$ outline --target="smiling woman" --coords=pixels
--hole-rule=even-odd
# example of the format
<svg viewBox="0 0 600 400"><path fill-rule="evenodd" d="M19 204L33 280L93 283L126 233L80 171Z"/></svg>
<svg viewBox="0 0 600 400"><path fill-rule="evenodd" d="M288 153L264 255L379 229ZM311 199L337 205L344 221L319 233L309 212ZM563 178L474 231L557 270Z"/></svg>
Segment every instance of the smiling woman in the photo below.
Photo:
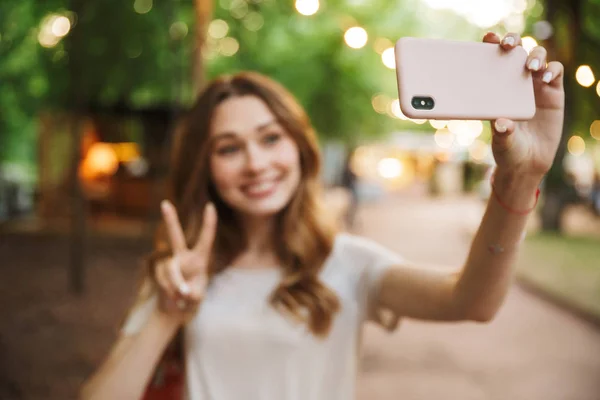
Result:
<svg viewBox="0 0 600 400"><path fill-rule="evenodd" d="M261 215L270 214L282 208L287 204L295 192L300 180L299 149L295 142L287 132L275 118L265 103L255 96L246 95L224 101L215 111L211 135L212 142L210 168L213 172L213 183L225 202L236 209L243 210L248 215Z"/></svg>
<svg viewBox="0 0 600 400"><path fill-rule="evenodd" d="M362 328L368 320L392 330L400 317L442 321L488 321L495 316L507 293L520 240L541 177L550 168L561 135L563 112L562 66L552 61L546 65L545 51L537 47L528 57L537 61L534 75L537 111L533 120L519 124L503 118L494 122L493 150L497 164L492 196L463 268L451 270L413 266L399 255L365 238L332 230L328 211L320 208L320 157L315 135L305 111L281 85L257 73L243 73L216 79L202 92L179 133L173 152L169 199L162 203L163 222L139 298L124 324L121 337L103 366L84 388L84 399L141 398L164 350L174 338L179 345L179 365L185 367L185 398L229 400L347 400L355 398L355 385ZM490 33L483 39L509 52L521 42L517 34L504 41ZM388 159L380 165L382 172L391 177L406 174L396 160Z"/></svg>

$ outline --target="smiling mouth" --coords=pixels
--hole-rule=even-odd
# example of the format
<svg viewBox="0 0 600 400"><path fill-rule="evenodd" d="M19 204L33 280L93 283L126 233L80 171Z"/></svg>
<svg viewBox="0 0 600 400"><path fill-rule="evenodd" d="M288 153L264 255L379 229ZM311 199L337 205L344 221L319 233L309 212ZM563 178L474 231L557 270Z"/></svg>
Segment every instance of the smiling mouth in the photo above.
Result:
<svg viewBox="0 0 600 400"><path fill-rule="evenodd" d="M257 199L264 198L270 196L276 189L281 179L277 178L272 180L264 181L242 186L242 191L246 196L250 198Z"/></svg>

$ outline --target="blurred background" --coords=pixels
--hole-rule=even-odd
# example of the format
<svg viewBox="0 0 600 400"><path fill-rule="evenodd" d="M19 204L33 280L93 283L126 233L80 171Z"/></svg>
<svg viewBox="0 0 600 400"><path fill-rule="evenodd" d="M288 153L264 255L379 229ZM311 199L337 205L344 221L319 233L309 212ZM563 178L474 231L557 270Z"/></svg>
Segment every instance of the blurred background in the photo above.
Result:
<svg viewBox="0 0 600 400"><path fill-rule="evenodd" d="M540 203L531 220L518 264L516 284L498 318L486 327L468 324L442 325L406 320L394 335L368 328L358 388L360 399L600 399L600 23L600 0L160 0L45 0L0 0L0 373L0 399L74 399L81 382L98 366L117 335L119 324L131 302L142 259L151 248L151 236L159 217L158 204L163 197L169 151L175 123L205 82L216 75L250 69L264 73L284 84L306 108L319 134L324 160L325 199L348 229L372 238L416 261L456 268L463 262L489 196L489 176L494 164L490 149L490 129L488 121L433 121L408 119L399 111L393 45L402 35L479 41L487 31L520 33L527 51L540 44L565 65L566 117L562 141L555 164L544 181Z"/></svg>

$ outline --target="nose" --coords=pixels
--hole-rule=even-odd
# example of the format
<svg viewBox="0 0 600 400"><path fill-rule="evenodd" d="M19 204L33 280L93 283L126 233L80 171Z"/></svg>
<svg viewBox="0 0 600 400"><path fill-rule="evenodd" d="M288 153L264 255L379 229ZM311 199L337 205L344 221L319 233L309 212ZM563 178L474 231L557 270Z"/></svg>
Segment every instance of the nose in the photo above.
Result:
<svg viewBox="0 0 600 400"><path fill-rule="evenodd" d="M249 172L255 174L260 172L265 169L268 165L269 161L267 152L262 149L261 147L254 144L252 144L246 147L246 167Z"/></svg>

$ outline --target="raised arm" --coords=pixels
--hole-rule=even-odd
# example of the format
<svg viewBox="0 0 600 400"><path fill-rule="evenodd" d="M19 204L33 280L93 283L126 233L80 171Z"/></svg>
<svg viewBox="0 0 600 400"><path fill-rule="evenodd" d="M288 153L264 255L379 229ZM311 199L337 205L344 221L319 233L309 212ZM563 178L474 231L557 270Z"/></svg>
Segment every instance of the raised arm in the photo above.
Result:
<svg viewBox="0 0 600 400"><path fill-rule="evenodd" d="M80 398L84 400L129 399L137 399L141 398L163 352L181 324L180 320L161 312L156 309L151 315L144 327L137 335L121 335L101 367L85 384L82 388Z"/></svg>
<svg viewBox="0 0 600 400"><path fill-rule="evenodd" d="M158 264L155 270L155 278L158 288L158 306L154 305L140 331L131 335L122 334L103 364L81 389L81 398L86 400L123 399L137 399L142 396L161 356L179 328L194 315L204 292L207 283L206 269L216 227L216 211L212 205L206 206L202 230L195 246L189 250L175 209L169 202L163 202L162 210L170 243L173 250L173 257Z"/></svg>
<svg viewBox="0 0 600 400"><path fill-rule="evenodd" d="M503 302L511 282L513 266L529 214L537 201L537 187L552 164L559 144L562 131L564 110L563 67L557 62L546 63L546 49L537 46L530 54L526 66L532 71L536 104L536 114L532 120L517 123L506 119L499 119L494 122L492 148L497 165L494 177L492 194L480 226L472 244L465 266L452 272L413 266L398 266L387 271L383 277L377 300L380 306L387 307L400 316L433 320L464 320L487 321L493 318ZM517 34L508 34L502 41L494 34L487 34L483 41L499 44L507 51L521 44Z"/></svg>

